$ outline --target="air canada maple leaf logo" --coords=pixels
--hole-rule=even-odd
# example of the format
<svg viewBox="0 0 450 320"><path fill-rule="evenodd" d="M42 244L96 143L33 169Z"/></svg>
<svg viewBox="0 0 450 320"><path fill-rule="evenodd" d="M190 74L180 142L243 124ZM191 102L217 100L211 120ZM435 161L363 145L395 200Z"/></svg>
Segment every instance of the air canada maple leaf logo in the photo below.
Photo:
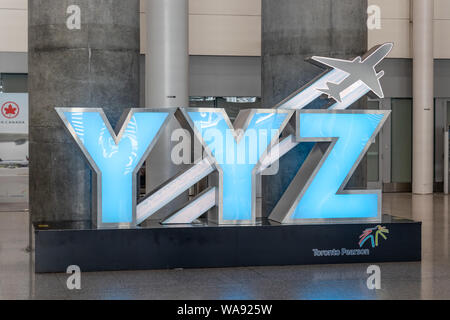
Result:
<svg viewBox="0 0 450 320"><path fill-rule="evenodd" d="M16 118L19 114L20 109L17 103L10 101L5 103L4 103L1 108L1 113L5 118L10 119Z"/></svg>

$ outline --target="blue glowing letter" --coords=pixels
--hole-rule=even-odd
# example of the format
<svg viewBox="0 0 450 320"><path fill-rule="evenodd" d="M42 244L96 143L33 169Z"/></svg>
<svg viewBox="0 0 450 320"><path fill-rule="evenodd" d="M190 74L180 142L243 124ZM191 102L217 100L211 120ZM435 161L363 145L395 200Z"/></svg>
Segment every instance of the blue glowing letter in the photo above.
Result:
<svg viewBox="0 0 450 320"><path fill-rule="evenodd" d="M255 211L256 191L255 178L260 159L266 151L277 139L293 112L286 110L258 110L254 109L241 112L236 120L234 129L224 109L185 109L184 111L191 123L197 136L204 145L219 172L219 205L218 216L210 218L220 224L239 224L255 222Z"/></svg>
<svg viewBox="0 0 450 320"><path fill-rule="evenodd" d="M349 179L389 115L389 111L363 111L359 112L345 111L325 111L309 110L297 112L297 139L301 142L328 142L328 146L316 145L286 192L271 214L270 218L277 221L287 223L302 223L320 221L317 219L346 219L379 220L381 216L381 194L380 190L371 191L367 190L344 190ZM292 200L292 195L296 196Z"/></svg>
<svg viewBox="0 0 450 320"><path fill-rule="evenodd" d="M92 220L100 227L113 224L133 226L136 222L135 210L136 202L136 187L135 176L156 141L161 128L168 119L169 114L174 111L159 111L155 112L145 109L132 109L128 115L118 135L114 133L103 111L99 109L58 108L57 111L84 154L97 175L97 190L96 201L97 219Z"/></svg>

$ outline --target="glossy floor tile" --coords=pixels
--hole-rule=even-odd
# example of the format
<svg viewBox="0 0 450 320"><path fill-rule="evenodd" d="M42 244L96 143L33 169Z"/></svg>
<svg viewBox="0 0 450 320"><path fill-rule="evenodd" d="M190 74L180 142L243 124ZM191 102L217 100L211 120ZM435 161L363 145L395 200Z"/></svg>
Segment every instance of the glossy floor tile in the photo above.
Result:
<svg viewBox="0 0 450 320"><path fill-rule="evenodd" d="M367 264L322 265L209 269L141 271L105 272L82 273L81 282L82 290L68 290L66 284L69 274L34 274L32 256L27 249L29 241L29 216L24 205L8 205L0 204L0 299L450 299L449 197L441 194L422 196L407 194L385 194L383 198L383 213L423 221L422 230L422 262L396 263L384 263L378 264L381 270L381 290L371 290L367 289Z"/></svg>

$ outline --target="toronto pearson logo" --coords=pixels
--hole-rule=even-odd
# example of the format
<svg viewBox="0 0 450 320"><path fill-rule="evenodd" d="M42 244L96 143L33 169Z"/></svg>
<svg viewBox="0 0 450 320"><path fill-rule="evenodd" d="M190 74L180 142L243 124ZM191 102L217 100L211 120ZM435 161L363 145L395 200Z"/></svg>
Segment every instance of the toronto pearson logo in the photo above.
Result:
<svg viewBox="0 0 450 320"><path fill-rule="evenodd" d="M19 108L18 104L14 103L16 102L9 101L9 102L4 103L1 108L1 113L5 119L12 119L16 118L19 114L20 109Z"/></svg>
<svg viewBox="0 0 450 320"><path fill-rule="evenodd" d="M379 225L373 228L371 228L365 229L361 235L359 236L360 240L358 244L361 248L367 240L370 239L370 241L372 248L378 247L379 245L379 236L380 236L386 240L387 240L387 236L385 234L389 233L389 231L386 227Z"/></svg>

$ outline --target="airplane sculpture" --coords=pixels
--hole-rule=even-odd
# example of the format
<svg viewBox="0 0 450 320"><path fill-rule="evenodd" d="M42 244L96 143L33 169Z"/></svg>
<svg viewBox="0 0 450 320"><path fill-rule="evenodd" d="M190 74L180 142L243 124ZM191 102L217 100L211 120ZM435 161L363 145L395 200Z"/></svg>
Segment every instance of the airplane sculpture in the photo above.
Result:
<svg viewBox="0 0 450 320"><path fill-rule="evenodd" d="M354 84L361 81L374 93L380 98L384 97L383 91L379 80L384 76L384 71L377 73L375 68L389 53L393 47L393 43L387 43L375 47L370 51L369 51L363 61L361 57L358 57L351 61L332 58L313 56L311 59L329 67L343 71L348 75L341 83L327 82L328 88L318 90L324 93L338 102L342 102L341 93Z"/></svg>

